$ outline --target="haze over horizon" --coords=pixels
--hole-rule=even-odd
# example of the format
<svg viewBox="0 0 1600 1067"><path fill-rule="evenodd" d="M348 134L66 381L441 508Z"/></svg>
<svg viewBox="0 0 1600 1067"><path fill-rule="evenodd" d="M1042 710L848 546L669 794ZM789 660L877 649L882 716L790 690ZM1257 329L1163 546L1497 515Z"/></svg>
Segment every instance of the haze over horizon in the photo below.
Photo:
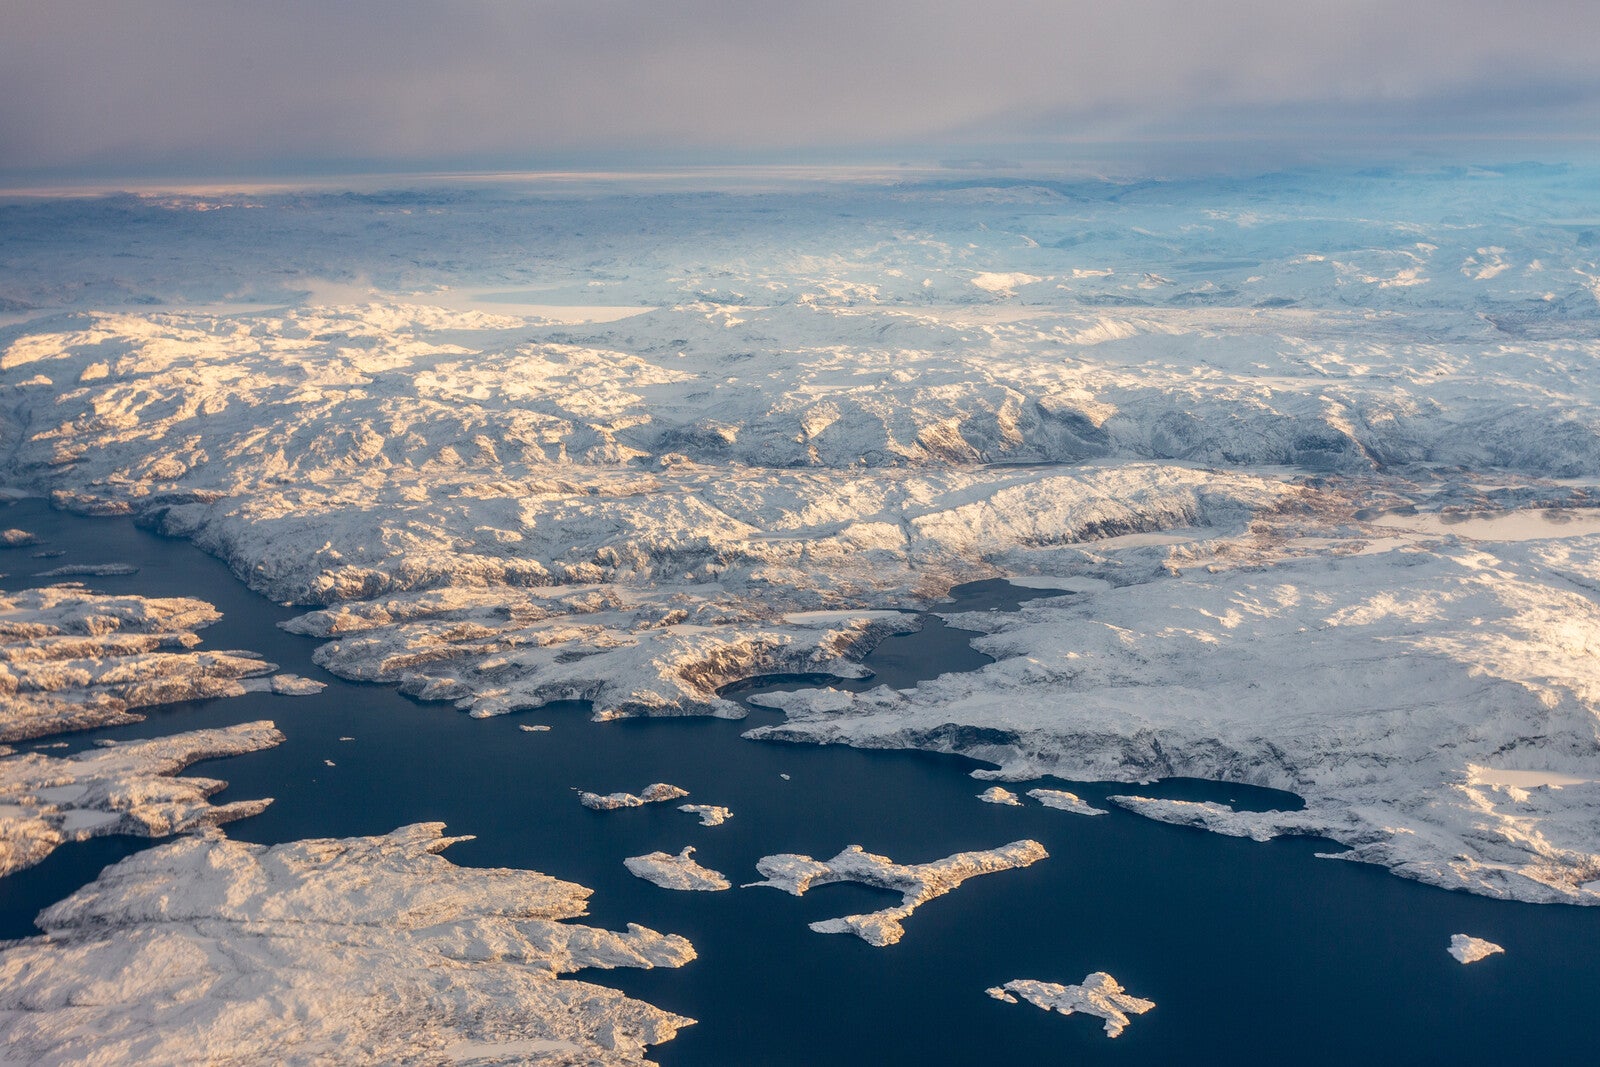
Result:
<svg viewBox="0 0 1600 1067"><path fill-rule="evenodd" d="M1589 51L1600 30L1600 8L1568 0L1546 0L1517 8L1486 0L1273 5L1243 0L1208 5L1142 0L1115 6L1007 0L985 5L891 0L864 8L831 0L800 4L687 0L676 4L406 0L353 0L333 9L296 0L270 5L159 0L135 5L88 1L11 10L0 35L0 174L8 180L137 174L205 176L422 169L523 169L742 161L771 162L1069 156L1120 143L1169 167L1411 155L1442 145L1529 145L1527 154L1593 151L1600 133L1600 82Z"/></svg>

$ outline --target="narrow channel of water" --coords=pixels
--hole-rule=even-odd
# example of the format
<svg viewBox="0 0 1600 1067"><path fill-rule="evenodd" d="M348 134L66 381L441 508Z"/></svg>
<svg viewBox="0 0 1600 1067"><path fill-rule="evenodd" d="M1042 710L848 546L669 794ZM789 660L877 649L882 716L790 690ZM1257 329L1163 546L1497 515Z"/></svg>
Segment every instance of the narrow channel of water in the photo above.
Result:
<svg viewBox="0 0 1600 1067"><path fill-rule="evenodd" d="M443 820L452 832L478 835L446 853L456 864L529 867L593 887L592 920L616 928L631 920L690 937L701 957L681 970L595 972L587 976L701 1021L653 1054L666 1067L1065 1061L1093 1064L1435 1062L1592 1056L1592 1012L1600 981L1600 909L1511 904L1423 887L1374 868L1314 858L1331 843L1292 839L1258 844L1155 823L1118 810L1098 817L979 803L972 761L929 754L751 742L739 732L779 715L755 709L746 724L702 718L589 723L587 705L572 703L485 721L403 698L390 688L342 683L309 662L315 643L273 625L295 613L249 594L217 560L118 520L77 518L28 501L0 511L0 524L34 530L67 556L36 561L27 549L0 551L1 588L27 587L32 572L68 562L131 562L139 574L87 580L103 591L205 597L226 615L204 634L207 647L247 647L330 687L315 698L252 696L156 709L144 724L63 736L73 752L103 737L128 739L271 717L289 737L278 749L196 765L190 772L230 780L224 798L277 797L266 813L227 827L235 838L260 842L384 832L406 822ZM698 861L746 883L759 856L792 850L826 858L852 842L908 863L1027 838L1041 840L1052 855L1031 868L976 878L913 914L901 944L878 950L852 937L812 933L807 922L888 904L891 895L853 885L826 886L798 899L766 888L675 894L630 876L623 857L694 844ZM1101 969L1158 1006L1110 1042L1097 1021L989 1000L983 989L1017 977L1074 983ZM0 936L25 936L37 911L93 878L100 866L152 843L113 837L61 848L41 866L0 881ZM881 680L904 686L943 669L981 666L964 633L932 620L922 633L889 640L867 661ZM633 790L659 780L689 788L693 801L732 807L731 821L710 829L668 804L599 814L580 807L575 790ZM1214 783L1166 782L1140 791L1264 807L1293 803L1285 795ZM1457 931L1501 942L1508 954L1463 968L1443 951ZM960 609L1005 609L1035 592L987 583L963 590ZM1066 784L1092 803L1126 785ZM517 729L545 722L547 734Z"/></svg>

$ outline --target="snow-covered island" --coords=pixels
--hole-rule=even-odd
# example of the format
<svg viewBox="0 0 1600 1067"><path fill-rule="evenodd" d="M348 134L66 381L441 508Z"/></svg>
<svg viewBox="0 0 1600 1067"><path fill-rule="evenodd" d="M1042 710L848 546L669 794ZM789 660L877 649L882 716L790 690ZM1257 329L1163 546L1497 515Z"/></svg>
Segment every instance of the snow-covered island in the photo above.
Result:
<svg viewBox="0 0 1600 1067"><path fill-rule="evenodd" d="M620 792L603 795L590 792L579 792L579 800L582 805L593 810L602 811L645 806L649 804L666 802L688 796L688 790L666 783L655 783L641 790L639 794Z"/></svg>
<svg viewBox="0 0 1600 1067"><path fill-rule="evenodd" d="M1129 1014L1143 1014L1156 1006L1153 1001L1128 995L1123 987L1110 975L1104 972L1095 972L1088 975L1081 984L1065 985L1026 979L1014 980L985 991L991 998L1015 1004L1021 998L1047 1011L1053 1010L1065 1015L1083 1013L1104 1019L1104 1032L1111 1038L1117 1038L1130 1023Z"/></svg>
<svg viewBox="0 0 1600 1067"><path fill-rule="evenodd" d="M702 826L719 826L733 816L733 812L725 806L701 804L684 804L678 806L678 810L698 817Z"/></svg>
<svg viewBox="0 0 1600 1067"><path fill-rule="evenodd" d="M201 760L252 753L280 744L285 739L272 722L262 721L218 729L193 731L155 739L129 741L62 758L35 752L8 755L0 759L0 877L40 862L62 843L115 833L159 837L220 824L259 813L271 803L270 797L211 805L209 798L228 784L215 779L176 777L183 768Z"/></svg>
<svg viewBox="0 0 1600 1067"><path fill-rule="evenodd" d="M1477 962L1492 955L1505 953L1505 949L1496 943L1480 938L1460 933L1452 935L1447 952L1462 965Z"/></svg>
<svg viewBox="0 0 1600 1067"><path fill-rule="evenodd" d="M746 887L768 886L799 896L819 885L847 881L901 892L901 906L810 923L810 929L822 933L852 933L878 948L897 943L904 934L902 922L923 903L951 892L968 878L1028 866L1049 856L1043 846L1033 840L1020 840L994 849L960 853L924 864L902 865L853 844L826 862L796 854L778 854L762 858L756 865L764 880Z"/></svg>
<svg viewBox="0 0 1600 1067"><path fill-rule="evenodd" d="M240 695L255 688L270 687L277 692L295 693L319 684L292 676L270 676L278 668L251 653L195 650L200 641L197 631L221 618L214 606L196 599L101 595L77 585L56 585L0 595L0 742L11 742L72 730L142 721L137 709L182 701Z"/></svg>
<svg viewBox="0 0 1600 1067"><path fill-rule="evenodd" d="M730 881L720 872L701 866L692 857L694 846L686 846L677 854L657 852L625 859L624 864L631 873L663 888L686 891L720 891L730 888Z"/></svg>
<svg viewBox="0 0 1600 1067"><path fill-rule="evenodd" d="M1028 791L1027 795L1047 807L1083 815L1096 815L1107 814L1104 809L1096 808L1084 801L1075 794L1068 791L1045 788L1036 788Z"/></svg>
<svg viewBox="0 0 1600 1067"><path fill-rule="evenodd" d="M44 935L9 944L0 957L0 1024L9 1057L26 1062L194 1062L197 1058L261 1062L385 1064L418 1062L642 1064L647 1046L668 1040L691 1021L590 982L562 977L583 968L680 966L696 957L688 940L633 924L622 934L569 922L584 913L589 890L531 871L457 867L437 854L452 842L437 824L420 824L375 837L301 841L269 847L230 841L215 830L150 849L107 868L96 881L40 915Z"/></svg>

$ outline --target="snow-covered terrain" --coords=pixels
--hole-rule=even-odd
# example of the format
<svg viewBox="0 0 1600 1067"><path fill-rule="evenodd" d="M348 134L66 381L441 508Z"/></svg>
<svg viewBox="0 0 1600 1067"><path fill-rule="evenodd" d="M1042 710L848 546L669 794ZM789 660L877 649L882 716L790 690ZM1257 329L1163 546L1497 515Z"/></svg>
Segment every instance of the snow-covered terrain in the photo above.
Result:
<svg viewBox="0 0 1600 1067"><path fill-rule="evenodd" d="M1034 601L1015 614L960 616L962 624L990 632L976 644L999 662L974 674L950 675L905 692L813 690L761 698L790 717L757 735L877 746L946 748L996 761L1000 777L1139 780L1170 776L1212 778L1291 790L1306 799L1302 812L1235 812L1221 805L1118 797L1123 806L1152 817L1260 839L1284 833L1322 835L1352 847L1346 858L1373 861L1432 884L1518 899L1600 904L1600 786L1582 779L1597 767L1595 650L1600 648L1600 608L1593 594L1597 543L1584 539L1481 545L1452 540L1387 546L1381 552L1280 560L1268 566L1223 558L1197 559L1179 580L1144 582L1079 599ZM1525 788L1499 783L1481 767L1567 775L1576 784Z"/></svg>
<svg viewBox="0 0 1600 1067"><path fill-rule="evenodd" d="M1499 945L1483 939L1464 934L1453 934L1447 952L1463 965L1479 961L1492 955L1504 953L1505 949Z"/></svg>
<svg viewBox="0 0 1600 1067"><path fill-rule="evenodd" d="M231 841L214 831L157 847L124 860L39 917L45 935L12 944L0 956L0 1022L9 1058L23 1062L528 1063L634 1064L644 1062L645 1046L666 1041L691 1021L566 974L585 968L680 966L696 957L688 941L635 925L619 934L566 921L585 913L586 889L530 871L460 868L436 854L457 839L442 837L440 824L420 824L377 837L301 841L269 848Z"/></svg>
<svg viewBox="0 0 1600 1067"><path fill-rule="evenodd" d="M1021 840L993 849L955 854L926 864L899 865L887 857L866 852L858 845L850 846L831 859L822 862L805 855L781 854L764 857L756 865L765 880L748 885L774 887L798 896L817 886L838 882L853 882L901 892L901 906L810 923L810 929L823 933L852 933L878 948L897 943L904 935L903 922L921 904L952 891L969 878L1030 865L1048 857L1043 845L1031 840Z"/></svg>
<svg viewBox="0 0 1600 1067"><path fill-rule="evenodd" d="M1129 1014L1143 1014L1156 1006L1153 1001L1128 995L1122 986L1106 972L1093 972L1081 984L1067 985L1024 979L1014 980L986 990L990 997L1016 1004L1019 997L1047 1011L1053 1010L1065 1015L1084 1013L1104 1019L1104 1031L1110 1039L1118 1037L1129 1024Z"/></svg>
<svg viewBox="0 0 1600 1067"><path fill-rule="evenodd" d="M620 792L602 795L590 792L579 792L579 800L584 806L593 810L601 811L643 806L647 804L668 802L689 795L686 789L666 783L656 783L642 789L639 794Z"/></svg>
<svg viewBox="0 0 1600 1067"><path fill-rule="evenodd" d="M128 513L217 554L258 591L312 608L294 626L327 642L318 657L330 670L487 715L582 696L600 716L739 712L717 689L751 673L841 674L905 617L875 609L929 606L958 581L1010 574L1073 592L1010 615L959 616L998 663L904 691L761 697L790 715L762 737L957 751L1002 765L1002 777L1140 780L1186 774L1291 789L1307 806L1269 829L1331 836L1363 859L1436 884L1525 900L1600 901L1600 692L1592 685L1599 620L1600 237L1593 171L1522 166L1123 183L1004 177L701 195L592 191L538 197L503 187L363 197L240 194L25 201L0 206L16 254L0 263L0 429L8 486L81 511ZM1137 811L1260 836L1263 820L1155 803Z"/></svg>
<svg viewBox="0 0 1600 1067"><path fill-rule="evenodd" d="M1069 791L1042 788L1028 790L1027 795L1037 800L1046 807L1083 815L1098 815L1107 813L1102 809L1096 808Z"/></svg>
<svg viewBox="0 0 1600 1067"><path fill-rule="evenodd" d="M718 826L733 816L732 810L724 806L701 804L680 804L677 810L697 816L702 826Z"/></svg>
<svg viewBox="0 0 1600 1067"><path fill-rule="evenodd" d="M631 873L664 888L683 891L717 891L729 889L731 884L724 874L700 865L692 857L694 846L686 846L677 854L657 852L625 859L624 864Z"/></svg>
<svg viewBox="0 0 1600 1067"><path fill-rule="evenodd" d="M77 585L57 585L0 595L0 742L11 742L71 730L141 721L135 709L203 698L233 696L268 685L275 692L296 693L321 684L287 675L264 678L278 669L250 652L193 650L201 642L196 632L221 617L211 605L195 599L100 595Z"/></svg>
<svg viewBox="0 0 1600 1067"><path fill-rule="evenodd" d="M207 799L228 784L215 779L175 777L183 768L201 760L258 751L281 743L285 738L269 721L110 745L63 758L33 752L0 757L0 877L39 862L61 844L107 834L128 834L156 837L217 825L261 812L271 803L270 797L213 805Z"/></svg>

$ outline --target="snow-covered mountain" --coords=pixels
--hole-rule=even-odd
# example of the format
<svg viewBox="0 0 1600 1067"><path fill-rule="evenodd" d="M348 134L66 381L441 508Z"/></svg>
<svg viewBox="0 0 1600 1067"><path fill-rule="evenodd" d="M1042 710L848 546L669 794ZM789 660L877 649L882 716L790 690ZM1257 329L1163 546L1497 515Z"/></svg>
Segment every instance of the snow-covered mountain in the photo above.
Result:
<svg viewBox="0 0 1600 1067"><path fill-rule="evenodd" d="M319 657L332 670L487 715L573 696L595 699L598 715L739 713L717 686L770 670L857 673L852 661L898 623L877 608L930 605L959 580L1009 574L1075 591L982 626L994 666L902 692L813 692L782 699L791 719L766 736L959 751L997 762L1003 775L1139 780L1178 773L1294 789L1309 805L1295 819L1243 828L1237 813L1131 802L1134 810L1234 833L1315 832L1423 881L1522 899L1600 903L1600 602L1600 495L1600 181L1585 169L1524 167L1133 183L980 179L696 194L629 189L544 194L500 187L370 195L183 195L18 201L0 208L7 251L0 267L0 421L8 485L86 512L131 512L224 558L256 590L309 608L295 628L328 640Z"/></svg>

